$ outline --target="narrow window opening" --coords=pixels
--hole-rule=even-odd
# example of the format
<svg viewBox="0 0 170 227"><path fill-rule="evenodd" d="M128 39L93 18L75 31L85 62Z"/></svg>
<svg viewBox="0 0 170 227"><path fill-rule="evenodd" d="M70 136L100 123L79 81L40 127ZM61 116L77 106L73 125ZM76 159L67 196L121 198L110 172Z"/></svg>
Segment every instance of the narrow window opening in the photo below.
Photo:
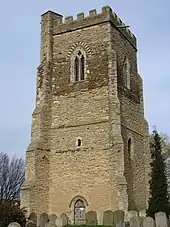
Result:
<svg viewBox="0 0 170 227"><path fill-rule="evenodd" d="M84 80L84 56L82 54L81 59L81 72L80 79L83 80Z"/></svg>
<svg viewBox="0 0 170 227"><path fill-rule="evenodd" d="M129 138L128 141L128 154L130 160L132 157L132 145L131 138Z"/></svg>
<svg viewBox="0 0 170 227"><path fill-rule="evenodd" d="M82 146L81 145L81 139L78 139L78 147Z"/></svg>
<svg viewBox="0 0 170 227"><path fill-rule="evenodd" d="M78 81L79 79L79 60L77 56L75 59L75 81Z"/></svg>

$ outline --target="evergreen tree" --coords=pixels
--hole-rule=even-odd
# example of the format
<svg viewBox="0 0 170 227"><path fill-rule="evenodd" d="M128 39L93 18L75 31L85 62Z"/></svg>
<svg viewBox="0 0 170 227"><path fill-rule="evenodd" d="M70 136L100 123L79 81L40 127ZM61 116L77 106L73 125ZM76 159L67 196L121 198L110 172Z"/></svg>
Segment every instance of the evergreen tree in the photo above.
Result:
<svg viewBox="0 0 170 227"><path fill-rule="evenodd" d="M168 198L167 186L167 182L165 168L165 164L162 155L161 138L157 131L155 130L154 130L152 135L152 139L150 143L151 155L152 162L151 163L151 178L149 184L150 182L150 193L151 197L149 199L149 206L147 212L146 212L148 217L149 216L155 218L155 213L160 212L165 212L168 216L170 213L170 208Z"/></svg>
<svg viewBox="0 0 170 227"><path fill-rule="evenodd" d="M24 227L26 223L26 209L21 209L20 206L19 202L7 200L0 200L0 227L4 227L9 225L12 222L17 222L22 226Z"/></svg>

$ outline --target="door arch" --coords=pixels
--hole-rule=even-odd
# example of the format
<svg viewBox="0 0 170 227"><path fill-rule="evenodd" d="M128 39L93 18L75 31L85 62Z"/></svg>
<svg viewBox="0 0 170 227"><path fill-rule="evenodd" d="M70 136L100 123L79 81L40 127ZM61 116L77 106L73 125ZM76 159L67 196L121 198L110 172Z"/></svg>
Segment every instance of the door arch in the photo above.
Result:
<svg viewBox="0 0 170 227"><path fill-rule="evenodd" d="M74 204L74 223L77 224L85 224L85 219L86 209L84 201L80 199L78 199Z"/></svg>

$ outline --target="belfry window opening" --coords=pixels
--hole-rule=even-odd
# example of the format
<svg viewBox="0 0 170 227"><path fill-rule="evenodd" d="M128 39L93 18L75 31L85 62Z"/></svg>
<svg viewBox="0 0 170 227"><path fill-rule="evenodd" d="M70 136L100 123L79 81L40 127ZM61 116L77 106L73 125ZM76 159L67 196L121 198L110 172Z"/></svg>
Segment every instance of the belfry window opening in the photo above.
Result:
<svg viewBox="0 0 170 227"><path fill-rule="evenodd" d="M130 63L128 59L129 58L126 58L124 64L124 71L125 81L125 85L129 90L130 88Z"/></svg>
<svg viewBox="0 0 170 227"><path fill-rule="evenodd" d="M85 78L85 58L81 51L78 51L78 53L75 58L74 64L75 68L75 73L74 71L75 77L75 81L83 81Z"/></svg>

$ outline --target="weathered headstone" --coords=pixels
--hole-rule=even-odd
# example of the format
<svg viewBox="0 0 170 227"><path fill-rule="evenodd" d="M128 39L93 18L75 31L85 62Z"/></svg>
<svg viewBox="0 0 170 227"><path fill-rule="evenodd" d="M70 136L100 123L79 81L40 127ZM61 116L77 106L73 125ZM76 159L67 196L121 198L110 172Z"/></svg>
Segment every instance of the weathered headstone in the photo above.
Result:
<svg viewBox="0 0 170 227"><path fill-rule="evenodd" d="M141 227L142 226L144 226L144 222L146 218L147 217L139 217Z"/></svg>
<svg viewBox="0 0 170 227"><path fill-rule="evenodd" d="M116 212L115 210L113 217L114 215L114 224L117 224L125 222L124 221L124 212L121 210L117 210Z"/></svg>
<svg viewBox="0 0 170 227"><path fill-rule="evenodd" d="M41 227L45 227L48 221L48 214L44 213L43 212L40 216L39 225Z"/></svg>
<svg viewBox="0 0 170 227"><path fill-rule="evenodd" d="M57 216L54 214L53 214L49 216L49 222L53 223L54 225L56 222Z"/></svg>
<svg viewBox="0 0 170 227"><path fill-rule="evenodd" d="M62 227L68 225L68 216L64 213L60 216L61 220L61 225Z"/></svg>
<svg viewBox="0 0 170 227"><path fill-rule="evenodd" d="M97 225L97 213L94 211L88 211L86 214L86 224L89 225Z"/></svg>
<svg viewBox="0 0 170 227"><path fill-rule="evenodd" d="M97 221L98 225L103 225L103 212L97 212Z"/></svg>
<svg viewBox="0 0 170 227"><path fill-rule="evenodd" d="M138 217L138 212L136 211L127 211L125 214L125 220L127 221L131 221L129 220L133 217Z"/></svg>
<svg viewBox="0 0 170 227"><path fill-rule="evenodd" d="M141 221L139 217L132 217L130 220L130 227L140 227L141 225Z"/></svg>
<svg viewBox="0 0 170 227"><path fill-rule="evenodd" d="M118 222L120 223L116 223L115 226L118 227L126 227L126 226L125 222Z"/></svg>
<svg viewBox="0 0 170 227"><path fill-rule="evenodd" d="M146 210L140 210L139 213L139 217L146 217Z"/></svg>
<svg viewBox="0 0 170 227"><path fill-rule="evenodd" d="M22 226L18 223L16 222L12 222L7 226L10 227L20 227Z"/></svg>
<svg viewBox="0 0 170 227"><path fill-rule="evenodd" d="M55 223L56 226L58 227L62 227L62 224L61 217L57 217Z"/></svg>
<svg viewBox="0 0 170 227"><path fill-rule="evenodd" d="M143 226L146 227L155 227L156 224L155 223L154 219L151 217L146 217L143 222Z"/></svg>
<svg viewBox="0 0 170 227"><path fill-rule="evenodd" d="M54 223L50 222L48 222L48 224L47 222L45 226L48 227L56 227L56 225Z"/></svg>
<svg viewBox="0 0 170 227"><path fill-rule="evenodd" d="M114 215L112 211L108 210L104 212L103 217L103 225L108 226L112 226L114 223Z"/></svg>
<svg viewBox="0 0 170 227"><path fill-rule="evenodd" d="M33 222L32 220L28 220L27 224L26 222L26 227L36 227L38 226L34 223Z"/></svg>
<svg viewBox="0 0 170 227"><path fill-rule="evenodd" d="M168 227L167 218L165 213L163 212L159 212L155 214L156 226L157 227Z"/></svg>
<svg viewBox="0 0 170 227"><path fill-rule="evenodd" d="M33 223L37 225L37 214L34 212L33 212L29 215L28 220L31 220Z"/></svg>

